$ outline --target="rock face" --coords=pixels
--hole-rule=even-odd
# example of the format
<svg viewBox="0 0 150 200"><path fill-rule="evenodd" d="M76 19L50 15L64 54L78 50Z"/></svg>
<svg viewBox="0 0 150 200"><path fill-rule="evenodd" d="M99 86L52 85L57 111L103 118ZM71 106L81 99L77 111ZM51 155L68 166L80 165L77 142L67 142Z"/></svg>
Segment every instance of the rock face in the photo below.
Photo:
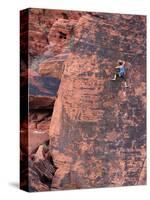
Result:
<svg viewBox="0 0 150 200"><path fill-rule="evenodd" d="M48 77L48 75L61 79L61 78L64 68L63 64L67 57L68 57L68 53L64 53L66 54L60 54L56 56L52 59L53 58L47 59L41 63L40 62L39 69L39 73L42 75L47 75Z"/></svg>
<svg viewBox="0 0 150 200"><path fill-rule="evenodd" d="M28 9L21 12L21 109L21 151L21 188L30 191L60 190L69 189L99 187L134 185L146 184L146 17L137 15L109 14L105 13L85 12L39 9ZM125 60L126 64L127 73L126 77L128 88L125 88L124 81L118 78L116 81L112 81L118 59Z"/></svg>
<svg viewBox="0 0 150 200"><path fill-rule="evenodd" d="M70 31L72 27L79 19L82 14L82 12L65 11L61 10L55 10L35 9L29 9L29 53L33 56L42 55L51 55L61 53L64 49L64 48L69 41L70 35Z"/></svg>
<svg viewBox="0 0 150 200"><path fill-rule="evenodd" d="M29 106L31 110L34 109L52 109L60 82L60 80L54 77L48 76L42 76L35 72L34 71L34 76L33 73L28 73L29 87ZM29 71L31 72L31 70Z"/></svg>
<svg viewBox="0 0 150 200"><path fill-rule="evenodd" d="M103 14L85 13L75 26L75 40L73 49L64 63L64 71L58 93L58 97L55 103L49 131L50 141L50 150L57 169L52 181L52 189L59 189L86 188L111 186L134 185L145 184L146 180L145 164L146 152L145 98L146 92L145 73L146 68L145 51L145 16L139 16L112 14ZM116 81L111 81L114 71L114 67L118 59L122 59L126 61L128 88L125 88L123 81L119 79Z"/></svg>
<svg viewBox="0 0 150 200"><path fill-rule="evenodd" d="M22 89L26 88L26 81L28 81L28 92L29 99L28 97L29 105L29 112L28 121L26 118L24 122L23 123L24 130L23 128L22 132L22 145L26 152L27 152L27 148L29 154L34 150L41 144L49 139L48 136L49 125L51 117L53 110L54 103L60 80L53 77L48 76L41 77L37 72L30 69L28 70L24 70L21 74L21 80L24 80L21 85ZM23 145L26 136L29 138L28 145L27 144ZM26 125L27 126L29 127L28 136L27 136L27 132L25 129Z"/></svg>

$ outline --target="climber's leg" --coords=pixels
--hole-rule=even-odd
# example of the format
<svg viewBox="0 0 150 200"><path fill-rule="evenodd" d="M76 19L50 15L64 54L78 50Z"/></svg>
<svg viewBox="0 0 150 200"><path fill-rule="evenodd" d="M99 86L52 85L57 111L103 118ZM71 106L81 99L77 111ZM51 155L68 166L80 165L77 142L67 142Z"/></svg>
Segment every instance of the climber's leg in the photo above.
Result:
<svg viewBox="0 0 150 200"><path fill-rule="evenodd" d="M113 79L111 80L116 80L117 76L117 74L115 74Z"/></svg>
<svg viewBox="0 0 150 200"><path fill-rule="evenodd" d="M128 86L126 80L125 82L125 86L127 89Z"/></svg>
<svg viewBox="0 0 150 200"><path fill-rule="evenodd" d="M124 81L125 87L127 88L128 87L127 82L125 76L126 75L121 75L121 77Z"/></svg>

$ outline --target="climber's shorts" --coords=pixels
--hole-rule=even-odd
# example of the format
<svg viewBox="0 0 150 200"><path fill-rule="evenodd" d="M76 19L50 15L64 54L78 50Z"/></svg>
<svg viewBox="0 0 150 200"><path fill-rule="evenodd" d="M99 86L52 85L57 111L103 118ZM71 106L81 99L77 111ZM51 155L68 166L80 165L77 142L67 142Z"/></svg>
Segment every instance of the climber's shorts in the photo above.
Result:
<svg viewBox="0 0 150 200"><path fill-rule="evenodd" d="M120 78L122 78L125 82L126 80L126 79L125 75L121 75Z"/></svg>
<svg viewBox="0 0 150 200"><path fill-rule="evenodd" d="M126 81L125 74L126 73L122 73L118 72L116 74L118 78L120 78L124 80L125 81Z"/></svg>

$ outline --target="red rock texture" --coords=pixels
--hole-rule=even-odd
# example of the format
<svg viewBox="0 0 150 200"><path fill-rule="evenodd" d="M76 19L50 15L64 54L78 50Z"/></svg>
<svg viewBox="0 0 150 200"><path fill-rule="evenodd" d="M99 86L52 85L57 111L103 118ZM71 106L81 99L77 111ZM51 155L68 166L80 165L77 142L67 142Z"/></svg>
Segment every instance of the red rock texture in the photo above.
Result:
<svg viewBox="0 0 150 200"><path fill-rule="evenodd" d="M67 36L66 40L63 38L61 38L61 33L63 32L64 34L69 34L69 32L71 28L78 19L80 18L81 12L76 12L59 10L55 10L37 9L30 9L29 16L29 52L33 55L40 55L38 54L44 55L45 51L50 49L52 50L48 53L56 52L57 53L62 51L64 49L61 47L64 47L66 42L68 42L68 35Z"/></svg>
<svg viewBox="0 0 150 200"><path fill-rule="evenodd" d="M146 68L146 16L87 12L80 12L56 10L36 9L28 9L28 17L22 17L21 36L21 50L22 86L26 85L29 79L29 103L30 111L28 121L26 113L22 123L21 157L23 168L28 168L27 173L23 173L23 177L27 176L29 184L27 190L32 191L58 190L82 188L134 185L146 184ZM123 80L118 79L114 81L111 80L115 72L114 68L117 64L118 59L125 60L126 64L127 74L126 79L129 87L125 88ZM27 164L23 162L29 157L29 161ZM27 45L26 39L28 39L28 51L26 54ZM24 188L26 183L22 182ZM29 29L26 32L27 24ZM31 69L26 70L27 66ZM28 142L25 138L29 138Z"/></svg>
<svg viewBox="0 0 150 200"><path fill-rule="evenodd" d="M52 189L59 189L86 188L97 187L101 187L144 184L146 180L145 164L146 152L145 99L146 92L145 75L146 71L145 60L145 16L130 16L115 14L103 14L85 13L79 20L75 27L75 41L73 49L64 64L64 69L58 93L58 97L55 103L49 131L50 139L50 150L57 169L52 181ZM120 58L126 61L126 68L128 69L127 80L129 88L125 88L124 84L121 80L111 81L116 63Z"/></svg>
<svg viewBox="0 0 150 200"><path fill-rule="evenodd" d="M48 136L49 125L53 108L55 99L56 92L58 87L58 83L54 83L56 82L56 80L51 78L52 77L42 77L36 72L31 69L27 70L24 70L21 74L21 78L22 82L21 84L22 90L27 87L26 86L26 81L28 81L28 91L29 112L28 118L29 119L25 118L22 124L22 128L21 133L22 134L21 141L22 148L24 149L27 154L28 151L29 155L34 151L34 150L38 148L39 145L43 143L49 139ZM28 138L28 145L24 142L26 137ZM53 86L51 86L51 81L53 84Z"/></svg>

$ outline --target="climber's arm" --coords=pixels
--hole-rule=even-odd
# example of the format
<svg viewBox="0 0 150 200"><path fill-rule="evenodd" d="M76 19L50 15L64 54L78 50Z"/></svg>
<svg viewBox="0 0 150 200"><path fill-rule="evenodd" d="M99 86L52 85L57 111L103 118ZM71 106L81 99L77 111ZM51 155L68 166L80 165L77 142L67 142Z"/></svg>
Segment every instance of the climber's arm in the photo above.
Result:
<svg viewBox="0 0 150 200"><path fill-rule="evenodd" d="M124 60L122 65L124 66L125 65L125 61Z"/></svg>

